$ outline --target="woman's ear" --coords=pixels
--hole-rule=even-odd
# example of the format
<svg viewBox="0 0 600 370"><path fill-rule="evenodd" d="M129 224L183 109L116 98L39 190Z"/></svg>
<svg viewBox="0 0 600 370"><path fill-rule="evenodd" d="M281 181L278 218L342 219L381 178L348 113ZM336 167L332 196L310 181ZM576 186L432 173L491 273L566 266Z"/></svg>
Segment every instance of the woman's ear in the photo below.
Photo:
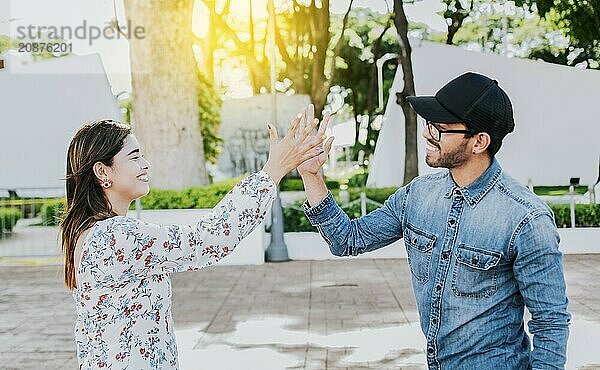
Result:
<svg viewBox="0 0 600 370"><path fill-rule="evenodd" d="M109 167L100 162L96 162L93 166L93 170L95 175L98 180L102 182L109 178Z"/></svg>
<svg viewBox="0 0 600 370"><path fill-rule="evenodd" d="M473 154L477 154L484 153L487 149L491 142L491 138L488 133L483 132L481 133L475 134L474 139L475 137L475 142L473 146L472 152Z"/></svg>

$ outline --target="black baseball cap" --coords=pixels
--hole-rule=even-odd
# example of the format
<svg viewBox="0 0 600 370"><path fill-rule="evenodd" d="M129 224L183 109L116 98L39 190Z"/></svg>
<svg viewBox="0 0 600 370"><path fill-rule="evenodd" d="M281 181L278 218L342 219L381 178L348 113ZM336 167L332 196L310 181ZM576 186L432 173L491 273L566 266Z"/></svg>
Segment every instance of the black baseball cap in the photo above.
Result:
<svg viewBox="0 0 600 370"><path fill-rule="evenodd" d="M428 121L443 123L464 123L468 129L477 132L486 132L493 138L501 140L509 133L513 131L515 126L511 101L506 93L498 86L498 82L483 75L471 72L467 72L444 85L434 96L415 96L407 97L408 101L419 115Z"/></svg>

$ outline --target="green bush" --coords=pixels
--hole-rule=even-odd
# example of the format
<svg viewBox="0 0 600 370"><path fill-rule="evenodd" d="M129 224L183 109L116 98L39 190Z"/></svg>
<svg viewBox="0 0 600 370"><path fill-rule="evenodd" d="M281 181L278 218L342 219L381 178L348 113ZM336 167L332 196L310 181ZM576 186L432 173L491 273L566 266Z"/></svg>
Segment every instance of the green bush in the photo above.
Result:
<svg viewBox="0 0 600 370"><path fill-rule="evenodd" d="M327 178L325 179L326 187L331 190L339 189L341 184L339 180L331 179L327 179Z"/></svg>
<svg viewBox="0 0 600 370"><path fill-rule="evenodd" d="M203 208L213 208L235 185L241 179L230 179L202 187L195 187L184 189L180 191L172 190L168 190L152 189L149 194L141 198L142 209L180 209Z"/></svg>
<svg viewBox="0 0 600 370"><path fill-rule="evenodd" d="M304 212L296 208L301 208L302 206L302 202L297 202L293 204L295 208L287 207L283 208L284 220L284 228L285 232L294 232L313 231L317 231L317 229L311 225L308 219L305 215Z"/></svg>
<svg viewBox="0 0 600 370"><path fill-rule="evenodd" d="M42 205L48 200L45 198L32 198L12 197L14 198L0 197L0 209L9 209L7 208L18 209L21 213L21 217L26 219L36 217L40 213Z"/></svg>
<svg viewBox="0 0 600 370"><path fill-rule="evenodd" d="M292 203L291 207L284 208L284 228L285 232L293 232L316 231L318 230L312 226L302 210L303 201L299 201ZM343 208L344 211L351 219L361 217L361 207L360 203L356 203ZM379 207L378 206L367 203L367 213L371 212ZM334 194L337 203L340 204L339 196Z"/></svg>
<svg viewBox="0 0 600 370"><path fill-rule="evenodd" d="M29 204L23 207L23 217L26 218L33 218L40 214L42 208L46 201L46 199L35 199L33 205Z"/></svg>
<svg viewBox="0 0 600 370"><path fill-rule="evenodd" d="M220 94L216 93L214 84L200 72L198 68L198 95L199 113L200 117L199 122L203 144L205 160L210 163L216 163L217 158L221 151L220 144L224 141L218 134L221 121L221 111L222 101Z"/></svg>
<svg viewBox="0 0 600 370"><path fill-rule="evenodd" d="M3 209L0 209L0 233L5 232L10 232L16 224L21 217L21 213L20 209L16 208L7 208Z"/></svg>
<svg viewBox="0 0 600 370"><path fill-rule="evenodd" d="M360 198L360 193L364 190L366 197L372 200L383 204L384 201L388 199L390 195L394 194L398 188L394 187L388 187L384 188L349 188L348 190L350 198L350 201Z"/></svg>
<svg viewBox="0 0 600 370"><path fill-rule="evenodd" d="M600 204L575 204L576 227L600 227ZM316 229L310 224L303 211L288 207L284 209L285 232L310 231L316 231ZM360 198L360 192L364 190L368 198L377 202L382 203L398 189L394 187L388 188L375 188L371 189L351 188L348 189L350 201L352 201ZM570 227L570 208L568 204L549 205L555 215L556 223L559 228ZM347 207L343 210L351 219L361 217L360 202ZM367 203L367 214L379 207L375 205ZM292 204L291 207L301 208L303 202L299 201ZM332 192L337 203L341 204L338 193Z"/></svg>
<svg viewBox="0 0 600 370"><path fill-rule="evenodd" d="M292 178L284 178L280 183L280 191L304 191L304 188L302 179Z"/></svg>
<svg viewBox="0 0 600 370"><path fill-rule="evenodd" d="M66 201L64 198L48 201L43 204L40 211L42 219L42 226L57 226L60 222L63 214L66 207Z"/></svg>
<svg viewBox="0 0 600 370"><path fill-rule="evenodd" d="M284 178L280 183L280 191L304 191L304 187L302 179L294 178ZM331 179L325 179L325 182L328 189L332 190L339 189L341 183L337 180Z"/></svg>
<svg viewBox="0 0 600 370"><path fill-rule="evenodd" d="M576 227L600 227L600 204L575 204L575 221ZM571 227L570 214L570 205L566 204L552 204L550 207L554 213L555 219L558 227Z"/></svg>
<svg viewBox="0 0 600 370"><path fill-rule="evenodd" d="M352 175L348 180L348 186L352 188L352 187L361 188L366 186L367 179L368 175L368 173L359 173Z"/></svg>

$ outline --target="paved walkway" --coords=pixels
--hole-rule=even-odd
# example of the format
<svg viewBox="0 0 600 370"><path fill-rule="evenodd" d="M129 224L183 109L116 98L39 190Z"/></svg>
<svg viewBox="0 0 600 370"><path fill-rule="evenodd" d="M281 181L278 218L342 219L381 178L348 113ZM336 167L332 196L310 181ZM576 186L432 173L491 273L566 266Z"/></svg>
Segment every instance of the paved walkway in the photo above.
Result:
<svg viewBox="0 0 600 370"><path fill-rule="evenodd" d="M343 368L424 369L423 339L418 328L416 309L410 285L408 267L405 259L381 260L349 259L342 261L302 261L254 266L218 266L196 272L178 274L173 277L174 316L182 369L338 369ZM3 369L73 369L77 367L73 337L74 307L70 294L63 288L60 267L6 267L0 267L0 365ZM567 255L565 266L573 320L570 344L568 369L600 369L600 282L600 255Z"/></svg>

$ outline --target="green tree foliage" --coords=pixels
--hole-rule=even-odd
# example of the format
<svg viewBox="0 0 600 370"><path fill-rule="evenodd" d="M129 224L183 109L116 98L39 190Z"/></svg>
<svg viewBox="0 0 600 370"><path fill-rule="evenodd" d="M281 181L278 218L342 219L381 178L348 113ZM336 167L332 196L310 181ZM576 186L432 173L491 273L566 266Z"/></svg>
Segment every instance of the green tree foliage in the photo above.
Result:
<svg viewBox="0 0 600 370"><path fill-rule="evenodd" d="M356 115L377 113L377 76L374 61L387 53L396 53L398 49L398 43L395 35L395 31L391 26L391 20L389 15L382 15L365 8L356 8L351 11L345 36L338 60L335 84L350 89L351 93L350 99ZM387 101L389 89L393 80L397 66L397 60L390 60L385 66L383 71L384 87L384 101Z"/></svg>
<svg viewBox="0 0 600 370"><path fill-rule="evenodd" d="M570 45L566 48L558 52L542 48L534 51L532 55L554 62L563 62L563 64L575 65L580 64L590 68L600 68L600 0L514 0L518 5L523 4L535 7L544 18L554 23L569 37Z"/></svg>
<svg viewBox="0 0 600 370"><path fill-rule="evenodd" d="M348 94L346 101L351 105L355 119L359 120L360 116L368 115L370 123L367 128L367 137L365 145L357 141L353 149L353 159L357 158L358 152L362 150L367 156L373 152L379 131L373 124L374 116L381 113L377 107L377 72L374 61L387 53L396 53L398 49L398 44L390 16L378 14L366 8L355 8L350 12L342 46L339 52L334 84L342 87ZM393 82L398 63L395 58L385 64L383 70L383 81L384 103L388 101L389 91ZM355 136L358 138L359 125ZM335 24L340 24L339 19Z"/></svg>
<svg viewBox="0 0 600 370"><path fill-rule="evenodd" d="M507 0L499 1L477 0L442 0L446 7L442 15L448 24L448 32L443 34L435 34L430 38L435 41L458 45L468 44L475 49L534 59L540 59L550 62L566 65L581 65L588 68L599 68L600 52L600 0Z"/></svg>
<svg viewBox="0 0 600 370"><path fill-rule="evenodd" d="M336 34L331 31L330 0L313 1L283 0L276 2L275 11L276 15L275 40L278 53L276 63L279 68L279 79L284 80L295 93L308 94L318 114L323 110L334 78L338 51L341 46L338 41L345 28L345 21L341 21L340 33ZM231 63L231 59L236 59L246 65L249 78L254 94L267 92L270 88L269 69L272 62L268 48L269 30L267 16L253 13L253 5L264 4L260 2L249 0L250 15L241 19L232 10L230 0L201 0L209 11L209 32L207 36L198 40L205 60L206 72L210 77L217 58L226 63ZM351 9L353 0L349 0L347 9Z"/></svg>
<svg viewBox="0 0 600 370"><path fill-rule="evenodd" d="M220 114L222 102L220 95L215 92L214 85L198 70L199 87L198 92L198 100L200 112L200 124L202 137L204 148L204 156L206 161L215 164L220 153L220 143L224 140L218 134L221 121L221 114Z"/></svg>
<svg viewBox="0 0 600 370"><path fill-rule="evenodd" d="M447 21L455 19L464 19L458 26L448 26L448 33L431 34L429 38L434 41L441 42L447 41L451 38L452 44L464 46L470 49L501 54L511 57L536 58L531 55L536 50L546 50L556 53L568 46L568 40L555 23L540 17L537 13L525 5L518 6L512 1L500 1L492 2L479 0L471 3L470 7L454 8L450 4L443 14ZM461 15L454 15L455 11Z"/></svg>

